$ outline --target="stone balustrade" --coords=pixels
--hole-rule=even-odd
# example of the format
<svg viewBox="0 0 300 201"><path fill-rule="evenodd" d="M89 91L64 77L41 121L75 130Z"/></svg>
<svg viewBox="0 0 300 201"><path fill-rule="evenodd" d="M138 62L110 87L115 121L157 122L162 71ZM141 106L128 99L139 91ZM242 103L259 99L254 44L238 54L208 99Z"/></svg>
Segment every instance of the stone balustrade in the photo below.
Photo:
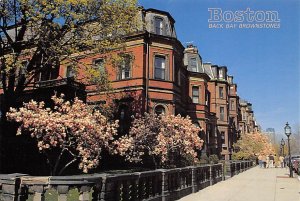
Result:
<svg viewBox="0 0 300 201"><path fill-rule="evenodd" d="M27 200L38 201L42 201L46 200L46 191L56 192L58 201L67 201L70 191L74 192L75 188L78 201L93 201L140 200L159 201L176 200L189 194L194 193L206 187L222 181L227 177L231 177L253 166L253 162L247 161L225 161L227 162L211 165L195 166L191 166L183 168L167 169L159 169L151 171L140 172L120 174L97 174L87 175L65 176L60 176L38 177L21 174L0 175L0 201L23 201Z"/></svg>

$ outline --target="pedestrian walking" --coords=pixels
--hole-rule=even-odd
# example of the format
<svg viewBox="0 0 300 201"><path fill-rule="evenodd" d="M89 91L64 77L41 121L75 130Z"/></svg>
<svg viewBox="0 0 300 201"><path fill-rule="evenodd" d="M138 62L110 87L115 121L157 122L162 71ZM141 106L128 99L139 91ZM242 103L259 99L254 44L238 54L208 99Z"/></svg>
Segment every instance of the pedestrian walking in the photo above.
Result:
<svg viewBox="0 0 300 201"><path fill-rule="evenodd" d="M267 154L266 159L266 168L269 168L270 162L269 156Z"/></svg>
<svg viewBox="0 0 300 201"><path fill-rule="evenodd" d="M269 167L272 168L274 167L274 157L271 153L269 156Z"/></svg>
<svg viewBox="0 0 300 201"><path fill-rule="evenodd" d="M279 161L282 169L283 167L284 169L284 157L282 156L279 157Z"/></svg>
<svg viewBox="0 0 300 201"><path fill-rule="evenodd" d="M262 161L263 157L261 154L259 154L258 159L259 167L262 168L263 166L263 159Z"/></svg>
<svg viewBox="0 0 300 201"><path fill-rule="evenodd" d="M262 155L262 162L263 168L266 168L266 156L264 155Z"/></svg>

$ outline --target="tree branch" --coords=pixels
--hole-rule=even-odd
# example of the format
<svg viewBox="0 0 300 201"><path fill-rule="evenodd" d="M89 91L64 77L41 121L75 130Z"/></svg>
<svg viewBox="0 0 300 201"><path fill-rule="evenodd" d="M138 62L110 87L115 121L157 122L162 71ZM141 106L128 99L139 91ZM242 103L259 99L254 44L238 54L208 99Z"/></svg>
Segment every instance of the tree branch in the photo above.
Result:
<svg viewBox="0 0 300 201"><path fill-rule="evenodd" d="M55 174L60 161L62 156L65 151L67 151L67 149L65 148L63 148L59 155L57 161L56 159L55 165L53 170L53 174Z"/></svg>
<svg viewBox="0 0 300 201"><path fill-rule="evenodd" d="M72 164L77 161L77 158L74 158L74 159L65 165L60 171L58 175L61 175L66 168L67 168Z"/></svg>

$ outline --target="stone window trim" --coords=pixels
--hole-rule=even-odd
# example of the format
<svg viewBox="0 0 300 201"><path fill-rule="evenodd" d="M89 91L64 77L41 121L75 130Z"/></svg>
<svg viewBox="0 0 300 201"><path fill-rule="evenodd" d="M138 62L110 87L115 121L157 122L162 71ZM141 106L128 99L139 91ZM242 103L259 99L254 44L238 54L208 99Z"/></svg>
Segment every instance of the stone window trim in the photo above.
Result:
<svg viewBox="0 0 300 201"><path fill-rule="evenodd" d="M153 66L152 75L152 79L159 80L161 80L170 81L170 77L171 77L169 74L170 71L169 62L170 64L169 59L170 61L169 56L170 55L161 53L155 52L153 54L153 62L152 60ZM162 79L155 78L155 61L156 57L164 57L165 59L165 77L166 78Z"/></svg>

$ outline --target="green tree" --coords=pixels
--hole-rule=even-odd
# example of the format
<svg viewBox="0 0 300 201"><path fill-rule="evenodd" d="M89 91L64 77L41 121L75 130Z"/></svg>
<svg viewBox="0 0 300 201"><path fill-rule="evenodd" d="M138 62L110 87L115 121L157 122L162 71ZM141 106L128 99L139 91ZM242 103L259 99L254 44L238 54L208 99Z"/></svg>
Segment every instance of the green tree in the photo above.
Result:
<svg viewBox="0 0 300 201"><path fill-rule="evenodd" d="M233 154L233 159L239 159L237 160L244 159L253 159L257 157L259 155L266 155L275 154L275 150L273 145L270 142L269 137L261 133L247 133L242 135L240 140L239 140L233 145L235 150Z"/></svg>

